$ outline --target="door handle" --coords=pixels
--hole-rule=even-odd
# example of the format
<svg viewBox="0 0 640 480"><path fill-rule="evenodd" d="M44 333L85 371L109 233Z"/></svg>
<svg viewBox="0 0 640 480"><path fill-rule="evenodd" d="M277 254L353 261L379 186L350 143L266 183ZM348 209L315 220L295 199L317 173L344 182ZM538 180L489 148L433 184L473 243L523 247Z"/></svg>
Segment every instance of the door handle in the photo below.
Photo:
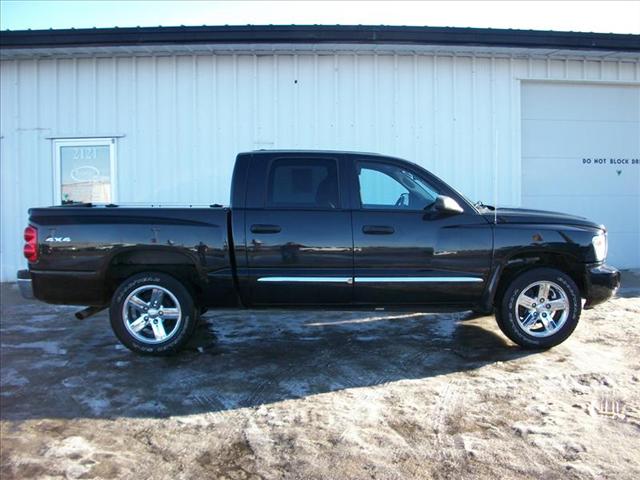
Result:
<svg viewBox="0 0 640 480"><path fill-rule="evenodd" d="M272 234L281 232L281 228L279 225L257 224L253 224L250 229L252 233Z"/></svg>
<svg viewBox="0 0 640 480"><path fill-rule="evenodd" d="M394 228L390 226L370 225L365 225L362 229L364 234L372 234L379 235L392 234L395 232Z"/></svg>

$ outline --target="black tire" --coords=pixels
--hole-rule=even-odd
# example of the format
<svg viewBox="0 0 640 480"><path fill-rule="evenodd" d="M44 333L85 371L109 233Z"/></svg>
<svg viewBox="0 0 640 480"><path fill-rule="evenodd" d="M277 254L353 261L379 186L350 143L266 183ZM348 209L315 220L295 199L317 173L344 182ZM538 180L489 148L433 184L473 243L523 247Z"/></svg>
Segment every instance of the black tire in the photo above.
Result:
<svg viewBox="0 0 640 480"><path fill-rule="evenodd" d="M578 287L570 277L561 271L551 268L537 268L527 271L514 278L502 297L500 304L496 306L495 313L497 323L502 332L512 341L524 348L531 349L547 349L555 346L565 341L573 332L578 324L581 313L581 299ZM555 332L547 335L543 330L541 318L533 325L540 330L536 333L548 336L535 336L526 331L522 325L516 313L516 307L518 299L523 291L530 292L529 287L537 282L550 282L561 289L567 297L565 301L568 305L566 320ZM553 287L553 294L558 294L557 289ZM545 305L551 300L546 299ZM535 313L541 316L543 313ZM539 304L534 304L539 308Z"/></svg>
<svg viewBox="0 0 640 480"><path fill-rule="evenodd" d="M194 330L199 318L199 309L195 304L192 296L187 288L179 281L173 277L163 273L145 272L134 275L123 281L114 294L110 306L110 320L113 331L122 344L132 351L140 354L162 356L175 354L188 342ZM145 312L127 302L130 306L125 309L125 303L130 295L138 290L141 299L148 300L146 308L153 304L153 292L164 292L159 308L149 308L148 313L153 312L155 316L146 316ZM144 327L138 332L134 333L131 320L138 314L145 319L142 323ZM162 340L162 335L156 336L157 323L162 323L162 331L165 331L165 323L170 332L165 332L167 336L166 340ZM180 313L173 313L172 317L177 318L165 319L161 316L163 305L165 309ZM154 290L151 286L162 287ZM151 325L155 320L156 326Z"/></svg>

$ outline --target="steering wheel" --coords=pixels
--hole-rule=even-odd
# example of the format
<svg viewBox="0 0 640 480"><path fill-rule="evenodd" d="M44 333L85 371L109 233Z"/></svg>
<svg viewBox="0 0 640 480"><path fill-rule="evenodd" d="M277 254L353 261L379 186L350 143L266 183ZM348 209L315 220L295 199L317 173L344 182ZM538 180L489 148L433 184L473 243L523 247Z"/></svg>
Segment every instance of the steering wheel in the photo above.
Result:
<svg viewBox="0 0 640 480"><path fill-rule="evenodd" d="M402 193L398 198L395 204L396 207L400 206L404 206L406 205L405 200L408 196L408 193Z"/></svg>

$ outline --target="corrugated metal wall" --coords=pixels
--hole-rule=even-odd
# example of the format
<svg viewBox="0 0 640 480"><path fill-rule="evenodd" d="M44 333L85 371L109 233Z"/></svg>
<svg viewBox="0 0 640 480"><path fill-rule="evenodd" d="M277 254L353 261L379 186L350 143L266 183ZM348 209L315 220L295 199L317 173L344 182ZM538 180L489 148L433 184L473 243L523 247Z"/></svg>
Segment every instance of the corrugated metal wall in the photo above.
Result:
<svg viewBox="0 0 640 480"><path fill-rule="evenodd" d="M336 54L290 54L158 55L154 56L5 60L1 66L1 242L1 280L14 280L16 269L23 267L21 234L29 207L52 204L53 193L52 137L121 136L117 141L117 202L228 203L230 178L236 152L262 148L340 149L378 152L403 157L425 166L474 199L493 202L496 166L499 203L516 205L520 204L520 79L640 81L639 60L610 61L575 59L518 58L462 55L342 53Z"/></svg>

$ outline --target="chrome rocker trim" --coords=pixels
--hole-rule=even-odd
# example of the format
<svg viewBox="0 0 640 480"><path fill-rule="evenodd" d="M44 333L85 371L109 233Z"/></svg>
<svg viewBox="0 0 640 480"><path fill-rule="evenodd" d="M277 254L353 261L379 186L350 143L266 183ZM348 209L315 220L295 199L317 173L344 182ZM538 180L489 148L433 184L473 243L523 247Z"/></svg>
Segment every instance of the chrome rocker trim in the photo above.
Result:
<svg viewBox="0 0 640 480"><path fill-rule="evenodd" d="M439 282L446 283L469 283L482 282L484 279L477 277L316 277L305 277L279 276L277 277L261 277L256 280L260 282L305 283L344 283L348 284L357 283L435 283Z"/></svg>

